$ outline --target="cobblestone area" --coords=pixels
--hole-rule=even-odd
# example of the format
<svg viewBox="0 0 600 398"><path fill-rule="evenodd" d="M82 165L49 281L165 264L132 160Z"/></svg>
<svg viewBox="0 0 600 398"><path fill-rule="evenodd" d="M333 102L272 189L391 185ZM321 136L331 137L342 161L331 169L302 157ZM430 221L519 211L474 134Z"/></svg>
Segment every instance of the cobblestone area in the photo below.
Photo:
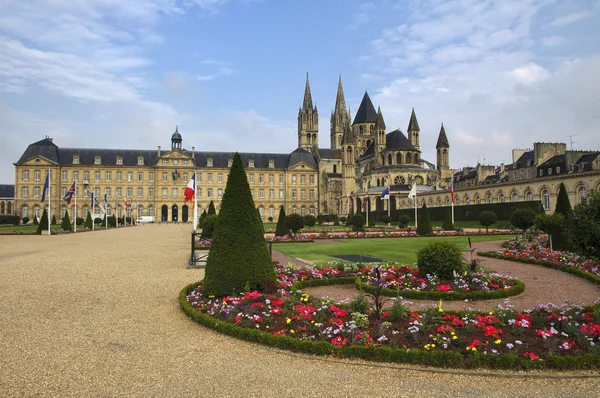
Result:
<svg viewBox="0 0 600 398"><path fill-rule="evenodd" d="M184 286L203 277L203 270L187 269L191 226L168 224L53 236L0 236L0 396L5 397L358 397L392 397L415 396L447 397L464 396L504 397L565 396L596 397L600 388L598 374L513 374L509 372L482 372L478 374L354 361L337 361L325 358L293 354L252 344L215 333L192 322L179 309L176 296Z"/></svg>

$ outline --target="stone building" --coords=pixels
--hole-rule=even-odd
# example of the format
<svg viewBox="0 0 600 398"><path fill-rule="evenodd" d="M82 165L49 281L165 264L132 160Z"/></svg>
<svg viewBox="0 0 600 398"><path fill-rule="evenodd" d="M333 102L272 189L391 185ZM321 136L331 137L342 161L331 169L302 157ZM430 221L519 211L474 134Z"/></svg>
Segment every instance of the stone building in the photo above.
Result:
<svg viewBox="0 0 600 398"><path fill-rule="evenodd" d="M13 185L0 184L0 216L7 215L14 215L13 208L14 210L14 200L15 196L14 194L15 186Z"/></svg>

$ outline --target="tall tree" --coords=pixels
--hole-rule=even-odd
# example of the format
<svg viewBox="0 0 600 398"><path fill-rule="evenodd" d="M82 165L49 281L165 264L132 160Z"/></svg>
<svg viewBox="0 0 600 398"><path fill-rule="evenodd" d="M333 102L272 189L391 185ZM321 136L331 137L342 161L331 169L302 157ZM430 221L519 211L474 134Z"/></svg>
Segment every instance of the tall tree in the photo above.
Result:
<svg viewBox="0 0 600 398"><path fill-rule="evenodd" d="M557 203L555 209L555 214L562 214L564 217L564 224L553 233L551 235L553 247L554 250L563 250L567 251L571 249L571 240L566 230L567 224L573 214L573 212L565 185L562 182L559 187L559 191L557 199Z"/></svg>
<svg viewBox="0 0 600 398"><path fill-rule="evenodd" d="M204 291L206 295L213 295L219 297L239 293L247 289L257 289L263 284L276 284L276 275L264 237L262 224L260 225L256 210L240 155L236 152L229 174L207 261L204 280Z"/></svg>
<svg viewBox="0 0 600 398"><path fill-rule="evenodd" d="M442 229L446 231L454 230L454 226L452 222L451 207L446 207L444 218L442 225Z"/></svg>
<svg viewBox="0 0 600 398"><path fill-rule="evenodd" d="M573 213L573 209L572 209L566 188L564 184L565 183L561 183L559 187L559 191L557 199L557 203L555 209L555 213L563 214L566 218L570 217Z"/></svg>
<svg viewBox="0 0 600 398"><path fill-rule="evenodd" d="M65 215L62 220L61 229L64 231L72 231L72 227L68 213L66 210Z"/></svg>
<svg viewBox="0 0 600 398"><path fill-rule="evenodd" d="M428 210L425 203L424 203L419 213L417 232L420 236L428 236L433 235L433 230Z"/></svg>
<svg viewBox="0 0 600 398"><path fill-rule="evenodd" d="M47 211L48 210L44 209L41 219L37 227L36 234L41 235L42 231L46 231L48 228L48 221L49 223Z"/></svg>
<svg viewBox="0 0 600 398"><path fill-rule="evenodd" d="M216 210L213 201L211 200L209 204L208 211L207 210L207 215L216 215Z"/></svg>
<svg viewBox="0 0 600 398"><path fill-rule="evenodd" d="M286 224L286 216L285 211L283 205L282 207L281 205L279 214L276 228L275 232L275 236L285 236L289 235L289 229Z"/></svg>

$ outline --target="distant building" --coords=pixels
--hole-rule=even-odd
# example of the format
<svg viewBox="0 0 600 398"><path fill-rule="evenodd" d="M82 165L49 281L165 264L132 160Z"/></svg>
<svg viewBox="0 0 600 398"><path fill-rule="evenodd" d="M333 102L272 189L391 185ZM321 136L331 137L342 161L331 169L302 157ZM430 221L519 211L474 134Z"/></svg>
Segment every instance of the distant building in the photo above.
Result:
<svg viewBox="0 0 600 398"><path fill-rule="evenodd" d="M14 215L15 185L8 185L0 184L0 215Z"/></svg>

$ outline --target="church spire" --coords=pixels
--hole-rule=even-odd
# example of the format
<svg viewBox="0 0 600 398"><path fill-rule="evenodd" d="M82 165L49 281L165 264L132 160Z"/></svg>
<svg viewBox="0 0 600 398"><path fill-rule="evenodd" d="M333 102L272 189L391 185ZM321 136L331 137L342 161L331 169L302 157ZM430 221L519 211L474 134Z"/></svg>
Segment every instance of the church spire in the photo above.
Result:
<svg viewBox="0 0 600 398"><path fill-rule="evenodd" d="M311 93L309 80L308 73L306 75L306 82L305 86L304 99L302 109L304 110L308 110L313 108L312 98Z"/></svg>
<svg viewBox="0 0 600 398"><path fill-rule="evenodd" d="M438 138L437 144L436 145L436 149L439 148L449 148L449 144L444 127L442 122Z"/></svg>
<svg viewBox="0 0 600 398"><path fill-rule="evenodd" d="M351 119L350 118L346 110L346 106L342 83L341 74L339 78L335 107L331 114L330 131L330 147L333 149L337 149L341 147L342 142L346 125L349 125Z"/></svg>
<svg viewBox="0 0 600 398"><path fill-rule="evenodd" d="M407 131L408 135L409 142L418 150L420 150L419 139L420 130L416 115L413 106L408 127Z"/></svg>
<svg viewBox="0 0 600 398"><path fill-rule="evenodd" d="M337 92L336 99L335 108L335 112L339 112L340 113L345 112L346 108L344 93L342 83L342 79L340 74L339 79Z"/></svg>

